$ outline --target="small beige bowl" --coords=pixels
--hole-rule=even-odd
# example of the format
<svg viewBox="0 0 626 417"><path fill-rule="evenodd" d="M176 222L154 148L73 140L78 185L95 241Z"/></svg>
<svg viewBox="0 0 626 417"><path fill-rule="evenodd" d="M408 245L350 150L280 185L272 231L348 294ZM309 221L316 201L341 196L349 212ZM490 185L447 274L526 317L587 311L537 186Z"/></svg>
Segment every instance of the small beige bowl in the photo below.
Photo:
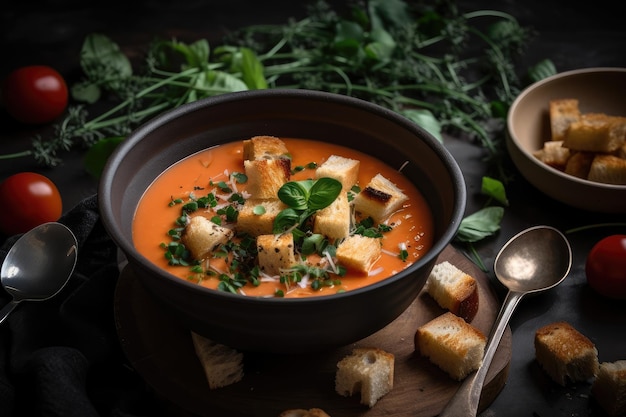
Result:
<svg viewBox="0 0 626 417"><path fill-rule="evenodd" d="M599 112L617 116L626 116L626 68L585 68L557 74L530 85L513 102L508 114L507 123L508 127L507 148L512 160L523 176L534 186L547 195L568 205L589 211L611 213L626 213L626 186L606 184L581 179L567 174L547 165L536 158L532 153L542 148L544 142L550 138L549 111L549 101L553 99L574 98L579 99L579 106L582 113Z"/></svg>

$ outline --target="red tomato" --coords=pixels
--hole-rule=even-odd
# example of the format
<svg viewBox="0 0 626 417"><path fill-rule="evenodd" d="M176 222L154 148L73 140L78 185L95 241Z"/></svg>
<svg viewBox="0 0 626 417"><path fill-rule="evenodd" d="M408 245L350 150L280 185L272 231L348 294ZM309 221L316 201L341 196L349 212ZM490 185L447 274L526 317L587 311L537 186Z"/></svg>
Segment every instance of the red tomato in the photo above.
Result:
<svg viewBox="0 0 626 417"><path fill-rule="evenodd" d="M610 298L622 299L626 299L626 235L612 235L601 240L593 246L587 257L586 264L586 274L589 285L600 294Z"/></svg>
<svg viewBox="0 0 626 417"><path fill-rule="evenodd" d="M22 67L15 70L6 77L2 86L2 99L8 113L18 121L29 124L38 124L49 123L61 115L66 109L68 102L68 90L66 82L60 74L51 67L38 65Z"/></svg>
<svg viewBox="0 0 626 417"><path fill-rule="evenodd" d="M62 213L62 201L59 191L53 182L45 176L30 172L22 172L9 177L0 184L0 231L8 235L23 233L41 224L59 219Z"/></svg>

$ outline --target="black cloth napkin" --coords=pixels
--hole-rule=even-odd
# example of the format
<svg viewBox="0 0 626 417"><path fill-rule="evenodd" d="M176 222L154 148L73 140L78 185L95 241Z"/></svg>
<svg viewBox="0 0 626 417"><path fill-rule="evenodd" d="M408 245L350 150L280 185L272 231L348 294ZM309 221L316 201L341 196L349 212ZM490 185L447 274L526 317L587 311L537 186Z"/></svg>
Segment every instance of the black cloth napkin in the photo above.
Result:
<svg viewBox="0 0 626 417"><path fill-rule="evenodd" d="M119 272L117 262L117 248L102 225L98 211L97 194L83 200L58 220L73 230L78 242L78 256L75 270L65 288L51 300L21 302L0 327L0 417L29 416L60 416L67 417L163 415L162 408L155 401L149 389L127 363L117 337L114 316L114 295ZM0 261L3 261L18 236L8 237L0 249ZM9 302L11 298L3 288L0 292L0 307Z"/></svg>

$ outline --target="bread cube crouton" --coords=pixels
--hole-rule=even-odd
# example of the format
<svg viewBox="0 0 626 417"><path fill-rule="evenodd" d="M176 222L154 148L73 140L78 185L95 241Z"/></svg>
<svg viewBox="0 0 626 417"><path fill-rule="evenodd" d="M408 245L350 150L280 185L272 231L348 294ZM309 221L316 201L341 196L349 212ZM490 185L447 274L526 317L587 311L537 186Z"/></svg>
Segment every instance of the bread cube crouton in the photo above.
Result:
<svg viewBox="0 0 626 417"><path fill-rule="evenodd" d="M476 280L470 275L459 269L447 261L445 261L434 266L427 279L426 288L427 293L439 304L439 306L448 310L460 317L469 322L474 318L478 310L479 304L478 286Z"/></svg>
<svg viewBox="0 0 626 417"><path fill-rule="evenodd" d="M353 202L355 207L355 210L365 216L371 216L375 222L380 223L387 219L390 215L397 211L408 198L396 185L379 173L370 180L370 181L355 198Z"/></svg>
<svg viewBox="0 0 626 417"><path fill-rule="evenodd" d="M591 181L601 182L603 183L621 185L626 185L626 160L612 155L608 155L596 154L592 161L587 178Z"/></svg>
<svg viewBox="0 0 626 417"><path fill-rule="evenodd" d="M316 178L328 177L338 180L342 185L342 190L346 192L357 183L360 165L360 161L335 155L332 155L318 167L316 171Z"/></svg>
<svg viewBox="0 0 626 417"><path fill-rule="evenodd" d="M338 245L336 255L338 263L351 270L365 274L369 272L372 266L381 255L382 251L382 246L379 238L373 238L360 235L351 235Z"/></svg>
<svg viewBox="0 0 626 417"><path fill-rule="evenodd" d="M255 237L266 234L268 235L273 233L273 227L274 221L279 213L287 207L283 202L278 199L264 199L248 198L240 209L238 214L236 228L239 233L246 233ZM255 211L258 207L262 207L262 214L256 214Z"/></svg>
<svg viewBox="0 0 626 417"><path fill-rule="evenodd" d="M416 351L421 355L427 358L454 379L460 381L472 372L478 369L482 363L487 339L481 331L451 312L447 312L422 325L417 329L414 342Z"/></svg>
<svg viewBox="0 0 626 417"><path fill-rule="evenodd" d="M599 365L599 371L592 384L591 393L595 399L610 417L626 416L626 360L619 360L614 362L604 362Z"/></svg>
<svg viewBox="0 0 626 417"><path fill-rule="evenodd" d="M321 234L332 240L337 239L342 239L348 237L351 223L351 209L346 192L342 192L330 205L319 211L315 214L313 232Z"/></svg>
<svg viewBox="0 0 626 417"><path fill-rule="evenodd" d="M606 115L602 113L588 113L582 115L580 120L571 123L567 131L563 140L563 145L571 150L609 153L618 150L626 142L626 118Z"/></svg>
<svg viewBox="0 0 626 417"><path fill-rule="evenodd" d="M253 198L262 199L276 199L279 188L290 179L290 160L285 158L279 158L271 160L266 159L254 160L244 160L245 173L248 178L247 190Z"/></svg>
<svg viewBox="0 0 626 417"><path fill-rule="evenodd" d="M587 152L574 152L571 156L567 161L564 171L566 173L583 179L587 179L595 154Z"/></svg>
<svg viewBox="0 0 626 417"><path fill-rule="evenodd" d="M581 115L579 108L579 101L576 99L557 99L549 101L549 110L551 134L551 139L555 141L562 141L571 123L579 120Z"/></svg>
<svg viewBox="0 0 626 417"><path fill-rule="evenodd" d="M281 139L271 136L256 136L243 141L243 160L275 159L285 157L289 152L285 144Z"/></svg>
<svg viewBox="0 0 626 417"><path fill-rule="evenodd" d="M312 408L308 409L291 409L283 411L278 417L330 417L325 411L319 408Z"/></svg>
<svg viewBox="0 0 626 417"><path fill-rule="evenodd" d="M337 369L335 379L335 389L337 393L343 396L351 396L358 392L361 394L360 403L372 408L380 398L387 394L393 388L394 378L395 359L394 355L379 348L355 348L350 355L346 356L337 363Z"/></svg>
<svg viewBox="0 0 626 417"><path fill-rule="evenodd" d="M564 170L571 155L571 152L568 148L564 147L562 141L546 141L544 144L542 149L533 152L534 156L544 163L560 170Z"/></svg>
<svg viewBox="0 0 626 417"><path fill-rule="evenodd" d="M287 269L296 264L293 235L290 233L278 234L261 235L257 237L258 262L261 271L268 275L275 276L280 275L282 269Z"/></svg>
<svg viewBox="0 0 626 417"><path fill-rule="evenodd" d="M220 344L197 333L191 332L192 341L195 352L203 368L210 389L216 389L239 382L243 378L244 374L243 354L225 345Z"/></svg>
<svg viewBox="0 0 626 417"><path fill-rule="evenodd" d="M221 244L227 243L234 235L234 230L216 224L202 216L193 216L186 226L180 240L190 252L193 258L197 260L205 259Z"/></svg>
<svg viewBox="0 0 626 417"><path fill-rule="evenodd" d="M565 386L570 382L585 381L592 378L598 373L599 367L597 349L591 341L568 323L562 321L545 325L536 331L534 342L536 360L550 377L560 385Z"/></svg>

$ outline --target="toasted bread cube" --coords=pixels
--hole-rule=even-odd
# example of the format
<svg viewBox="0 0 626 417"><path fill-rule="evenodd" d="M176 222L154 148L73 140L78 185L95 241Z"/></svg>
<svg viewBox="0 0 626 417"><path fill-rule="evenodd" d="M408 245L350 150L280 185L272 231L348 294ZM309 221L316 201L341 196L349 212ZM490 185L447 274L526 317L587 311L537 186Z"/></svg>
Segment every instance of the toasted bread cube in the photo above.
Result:
<svg viewBox="0 0 626 417"><path fill-rule="evenodd" d="M277 417L330 417L323 409L317 408L311 408L309 409L291 409L285 410Z"/></svg>
<svg viewBox="0 0 626 417"><path fill-rule="evenodd" d="M626 142L626 118L622 117L609 116L601 113L588 113L582 115L580 120L571 123L569 128L566 133L562 145L572 150L609 153L618 150Z"/></svg>
<svg viewBox="0 0 626 417"><path fill-rule="evenodd" d="M193 216L186 226L182 235L181 240L184 245L191 253L194 259L200 260L205 259L221 244L227 243L234 235L233 230L216 224L203 216Z"/></svg>
<svg viewBox="0 0 626 417"><path fill-rule="evenodd" d="M614 362L604 362L599 365L599 372L593 382L591 390L592 395L610 417L626 416L626 360L619 360Z"/></svg>
<svg viewBox="0 0 626 417"><path fill-rule="evenodd" d="M245 160L244 163L245 172L248 178L247 190L253 198L260 199L276 199L278 191L290 178L290 160L283 158L268 160L269 159Z"/></svg>
<svg viewBox="0 0 626 417"><path fill-rule="evenodd" d="M279 138L271 136L256 136L243 141L243 156L244 160L275 159L286 156L289 152L284 142Z"/></svg>
<svg viewBox="0 0 626 417"><path fill-rule="evenodd" d="M564 147L562 141L548 141L544 143L543 148L534 152L533 155L541 161L548 165L561 170L565 169L567 162L571 155L570 149Z"/></svg>
<svg viewBox="0 0 626 417"><path fill-rule="evenodd" d="M551 140L558 141L562 141L571 123L579 120L581 115L579 108L579 101L576 99L558 99L549 101L549 110L551 133Z"/></svg>
<svg viewBox="0 0 626 417"><path fill-rule="evenodd" d="M360 235L352 235L345 239L338 247L336 252L336 256L339 263L348 269L365 274L369 272L372 266L381 255L382 251L381 243L379 238L373 238Z"/></svg>
<svg viewBox="0 0 626 417"><path fill-rule="evenodd" d="M588 179L591 181L600 182L609 184L626 185L626 160L612 155L605 155L597 154L593 159L589 170Z"/></svg>
<svg viewBox="0 0 626 417"><path fill-rule="evenodd" d="M460 317L469 322L474 318L478 310L479 304L478 285L476 280L470 275L461 270L447 261L444 261L434 266L427 279L426 288L427 292L441 307L450 311Z"/></svg>
<svg viewBox="0 0 626 417"><path fill-rule="evenodd" d="M451 312L446 312L423 325L418 328L415 335L415 348L422 356L426 357L455 380L461 380L480 367L483 359L486 342L486 338L481 331Z"/></svg>
<svg viewBox="0 0 626 417"><path fill-rule="evenodd" d="M387 219L392 214L399 209L408 198L396 185L379 173L371 179L364 189L355 197L354 201L355 210L366 216L371 216L375 222L380 223Z"/></svg>
<svg viewBox="0 0 626 417"><path fill-rule="evenodd" d="M274 222L278 214L287 207L283 202L278 199L264 199L248 198L240 209L238 215L236 228L238 232L245 233L255 237L266 234L272 234ZM264 209L262 214L255 214L255 209L260 206Z"/></svg>
<svg viewBox="0 0 626 417"><path fill-rule="evenodd" d="M574 152L568 160L565 166L564 172L582 179L587 179L595 154L587 152Z"/></svg>
<svg viewBox="0 0 626 417"><path fill-rule="evenodd" d="M353 186L357 183L360 165L360 161L335 155L331 155L328 159L319 166L316 171L316 178L327 177L337 179L342 185L342 190L347 192Z"/></svg>
<svg viewBox="0 0 626 417"><path fill-rule="evenodd" d="M335 389L338 394L344 396L351 396L358 392L361 394L360 403L369 407L373 407L377 402L381 398L392 390L394 381L395 355L378 348L365 348L356 348L347 356L341 359L337 364L337 369L335 377Z"/></svg>
<svg viewBox="0 0 626 417"><path fill-rule="evenodd" d="M244 375L243 353L227 346L216 342L192 331L191 336L194 350L203 368L210 389L216 389L230 385L240 381Z"/></svg>
<svg viewBox="0 0 626 417"><path fill-rule="evenodd" d="M275 276L280 274L282 269L287 269L296 264L293 235L290 233L278 234L261 235L257 237L258 262L260 270L268 275Z"/></svg>
<svg viewBox="0 0 626 417"><path fill-rule="evenodd" d="M351 220L351 209L346 192L342 192L330 205L323 209L318 211L315 215L313 231L328 237L332 240L345 238L349 235Z"/></svg>
<svg viewBox="0 0 626 417"><path fill-rule="evenodd" d="M536 331L534 342L536 360L550 377L560 385L564 386L571 382L584 381L593 378L599 371L598 352L594 344L586 337L568 323L562 321L545 325Z"/></svg>

